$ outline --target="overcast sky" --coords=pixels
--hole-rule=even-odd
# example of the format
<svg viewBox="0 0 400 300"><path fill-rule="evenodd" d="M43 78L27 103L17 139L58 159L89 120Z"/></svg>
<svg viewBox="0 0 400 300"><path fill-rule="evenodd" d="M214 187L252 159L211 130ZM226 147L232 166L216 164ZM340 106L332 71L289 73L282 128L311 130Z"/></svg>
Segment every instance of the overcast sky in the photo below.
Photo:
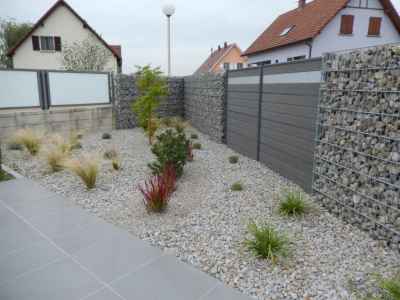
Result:
<svg viewBox="0 0 400 300"><path fill-rule="evenodd" d="M280 14L296 7L298 0L168 0L66 0L109 44L121 44L123 53L123 64L124 72L131 72L135 70L135 65L142 65L150 63L154 66L160 66L166 71L166 18L161 11L162 6L167 3L173 3L176 7L176 12L172 19L173 43L173 54L172 71L174 75L184 75L191 74L208 56L211 48L215 48L224 41L235 42L244 50L248 47L253 40ZM0 18L12 17L19 21L35 22L56 0L0 0ZM392 0L398 11L400 8L400 0Z"/></svg>

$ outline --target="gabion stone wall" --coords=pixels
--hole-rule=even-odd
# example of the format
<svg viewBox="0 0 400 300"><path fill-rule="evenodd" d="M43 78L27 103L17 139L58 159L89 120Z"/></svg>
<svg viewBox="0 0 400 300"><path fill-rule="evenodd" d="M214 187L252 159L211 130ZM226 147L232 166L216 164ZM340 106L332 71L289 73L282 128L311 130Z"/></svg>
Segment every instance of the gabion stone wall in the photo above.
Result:
<svg viewBox="0 0 400 300"><path fill-rule="evenodd" d="M219 75L206 74L204 75L185 77L185 102L184 100L185 117L190 123L200 131L206 134L215 141L220 142L224 142L225 122L225 91L226 87L225 80L225 76Z"/></svg>
<svg viewBox="0 0 400 300"><path fill-rule="evenodd" d="M127 129L136 127L136 119L135 115L132 111L132 105L137 97L138 93L135 81L135 77L131 75L120 74L115 77L114 84L114 105L115 127L118 129ZM184 107L183 103L184 97L184 83L183 78L172 77L167 79L169 90L169 96L161 101L160 107L157 112L160 117L171 116L183 116L183 111Z"/></svg>
<svg viewBox="0 0 400 300"><path fill-rule="evenodd" d="M318 120L319 130L316 144L315 161L314 189L316 196L330 211L348 222L369 232L374 238L385 240L392 248L400 250L400 50L399 46L384 46L346 53L329 54L324 57L323 69L325 81L322 86Z"/></svg>

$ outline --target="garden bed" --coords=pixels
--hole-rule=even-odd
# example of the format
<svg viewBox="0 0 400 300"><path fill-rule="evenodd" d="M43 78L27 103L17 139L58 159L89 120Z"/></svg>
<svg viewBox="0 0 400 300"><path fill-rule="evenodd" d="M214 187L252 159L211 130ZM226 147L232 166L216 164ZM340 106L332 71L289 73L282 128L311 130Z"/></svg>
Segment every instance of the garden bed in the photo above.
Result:
<svg viewBox="0 0 400 300"><path fill-rule="evenodd" d="M104 140L101 133L84 135L82 141L83 149L74 151L74 155L83 151L102 154L107 150L115 148L120 156L123 168L119 171L112 170L110 161L103 160L96 188L88 191L79 179L67 171L51 174L40 157L32 158L27 152L3 149L3 162L17 171L55 192L62 194L87 210L157 246L219 279L226 284L258 299L350 299L354 289L364 291L368 288L375 274L392 274L399 269L400 256L372 239L365 233L340 221L322 209L314 209L312 213L300 219L285 218L277 214L277 195L292 184L261 164L239 155L239 163L229 164L229 157L235 153L224 145L217 144L198 132L202 150L194 150L194 161L187 164L182 177L166 211L162 214L149 214L144 207L142 195L137 187L151 174L147 164L155 159L141 129L112 131L112 139ZM257 259L244 246L243 242L248 235L246 227L250 220L272 224L279 230L285 232L292 243L290 256L275 265L268 261ZM242 183L244 191L231 192L230 186L238 180ZM187 132L196 132L193 128Z"/></svg>

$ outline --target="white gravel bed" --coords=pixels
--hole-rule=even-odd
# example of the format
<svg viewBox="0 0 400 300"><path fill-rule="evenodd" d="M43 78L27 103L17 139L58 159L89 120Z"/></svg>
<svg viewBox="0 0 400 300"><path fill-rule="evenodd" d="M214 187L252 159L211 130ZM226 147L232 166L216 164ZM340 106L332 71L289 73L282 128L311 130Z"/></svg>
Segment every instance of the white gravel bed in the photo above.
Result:
<svg viewBox="0 0 400 300"><path fill-rule="evenodd" d="M281 217L276 213L277 199L276 195L290 184L284 179L260 163L241 156L238 164L229 164L228 157L236 153L225 146L211 141L199 132L199 141L202 145L203 150L195 150L195 161L186 165L183 177L178 181L178 189L172 197L168 210L160 215L147 213L143 204L142 196L136 187L151 174L146 164L154 159L141 129L113 131L111 140L101 140L101 132L84 135L82 151L102 154L107 149L116 148L122 160L122 171L111 171L110 162L104 161L95 190L87 191L79 179L65 171L50 175L40 158L31 158L26 152L3 150L4 163L24 175L37 181L45 187L64 195L85 209L100 216L110 222L127 229L134 235L146 240L219 279L226 284L258 299L356 299L352 293L354 287L365 291L370 284L374 273L391 274L400 268L400 255L386 248L380 243L369 238L367 234L335 218L322 209L318 209L303 219L290 219ZM247 251L242 242L246 237L246 226L251 219L260 222L268 222L287 234L293 243L290 258L275 265L255 258ZM241 181L246 189L241 192L230 192L230 185L236 181Z"/></svg>

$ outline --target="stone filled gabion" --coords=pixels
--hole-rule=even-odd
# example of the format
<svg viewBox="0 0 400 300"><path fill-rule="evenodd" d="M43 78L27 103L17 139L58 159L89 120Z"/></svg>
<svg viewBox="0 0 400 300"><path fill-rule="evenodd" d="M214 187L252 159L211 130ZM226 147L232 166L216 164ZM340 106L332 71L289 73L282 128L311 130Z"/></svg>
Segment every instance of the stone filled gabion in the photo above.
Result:
<svg viewBox="0 0 400 300"><path fill-rule="evenodd" d="M391 247L400 251L400 46L391 45L364 49L346 53L327 54L323 59L324 81L322 87L319 114L319 132L316 152L314 188L317 192L317 198L334 214L343 218L350 223L358 226L367 231L375 238L385 240Z"/></svg>
<svg viewBox="0 0 400 300"><path fill-rule="evenodd" d="M115 77L114 84L114 104L115 126L118 129L130 129L136 127L137 123L136 117L132 110L132 105L137 97L138 93L134 76L132 75L119 74ZM157 112L160 117L183 116L184 86L183 78L176 77L172 77L167 79L169 94L166 98L162 100L158 109Z"/></svg>
<svg viewBox="0 0 400 300"><path fill-rule="evenodd" d="M185 102L184 100L185 117L193 126L203 133L208 135L213 141L222 142L224 139L225 109L224 105L225 101L225 77L221 75L205 74L203 75L191 76L185 78Z"/></svg>

